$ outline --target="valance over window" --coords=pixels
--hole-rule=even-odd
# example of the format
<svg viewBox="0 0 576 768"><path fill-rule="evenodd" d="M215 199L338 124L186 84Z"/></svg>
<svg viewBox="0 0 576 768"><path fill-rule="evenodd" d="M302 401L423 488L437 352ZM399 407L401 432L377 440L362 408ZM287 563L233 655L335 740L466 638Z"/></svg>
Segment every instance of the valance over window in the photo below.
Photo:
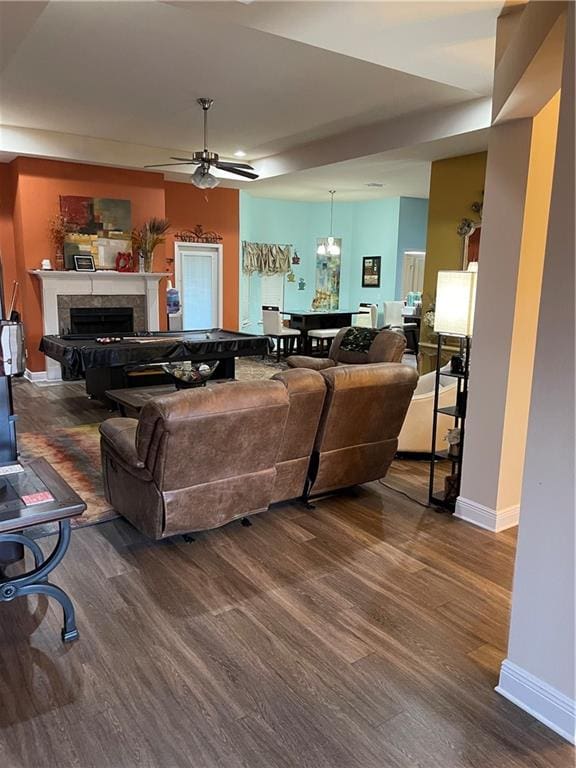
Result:
<svg viewBox="0 0 576 768"><path fill-rule="evenodd" d="M258 273L264 275L284 274L289 272L291 268L292 245L287 245L267 244L259 243L243 242L243 255L242 266L243 272L247 274Z"/></svg>

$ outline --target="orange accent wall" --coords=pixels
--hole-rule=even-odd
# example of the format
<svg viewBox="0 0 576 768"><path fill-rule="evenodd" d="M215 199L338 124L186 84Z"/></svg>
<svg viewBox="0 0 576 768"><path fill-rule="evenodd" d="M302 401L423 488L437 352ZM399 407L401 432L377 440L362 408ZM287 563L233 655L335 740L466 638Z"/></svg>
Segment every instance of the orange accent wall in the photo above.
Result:
<svg viewBox="0 0 576 768"><path fill-rule="evenodd" d="M14 237L14 229L13 225L15 198L15 176L14 169L11 165L0 163L0 258L3 270L4 294L5 308L7 312L14 281L17 280L17 272Z"/></svg>
<svg viewBox="0 0 576 768"><path fill-rule="evenodd" d="M171 223L171 230L175 232L185 229L191 229L197 224L201 224L205 230L213 230L223 236L223 327L230 330L238 330L239 303L239 191L232 189L201 190L191 185L173 182L165 182L166 199L166 216ZM170 237L166 244L166 252L172 259L174 254L174 238Z"/></svg>
<svg viewBox="0 0 576 768"><path fill-rule="evenodd" d="M5 293L9 295L13 280L18 279L22 285L18 305L25 325L28 353L27 367L34 372L44 370L44 356L37 350L43 329L40 284L27 270L39 268L42 258L54 259L54 248L50 238L49 221L59 210L59 195L75 195L127 199L131 200L133 224L139 225L152 216L168 218L174 230L188 229L199 223L206 229L214 229L224 236L224 326L231 329L238 328L239 265L239 193L235 190L221 189L203 192L186 184L165 182L161 174L39 159L19 157L10 164L0 164L0 245L4 270ZM166 271L167 260L173 257L173 237L169 236L165 245L155 253L154 271ZM165 300L165 280L160 283L160 320L162 329L166 327Z"/></svg>

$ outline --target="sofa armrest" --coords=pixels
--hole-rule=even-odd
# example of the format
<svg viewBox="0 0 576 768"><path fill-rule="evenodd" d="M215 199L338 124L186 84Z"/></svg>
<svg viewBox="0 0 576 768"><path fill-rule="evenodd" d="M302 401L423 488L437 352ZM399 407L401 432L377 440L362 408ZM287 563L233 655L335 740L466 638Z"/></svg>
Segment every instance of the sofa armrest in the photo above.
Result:
<svg viewBox="0 0 576 768"><path fill-rule="evenodd" d="M145 464L138 456L136 449L136 432L138 425L138 420L129 418L112 418L105 421L101 424L99 429L102 439L118 459L122 461L128 467L141 470L145 468Z"/></svg>
<svg viewBox="0 0 576 768"><path fill-rule="evenodd" d="M292 368L305 368L318 371L334 367L336 366L336 362L330 358L318 358L307 356L294 355L287 358L288 365Z"/></svg>

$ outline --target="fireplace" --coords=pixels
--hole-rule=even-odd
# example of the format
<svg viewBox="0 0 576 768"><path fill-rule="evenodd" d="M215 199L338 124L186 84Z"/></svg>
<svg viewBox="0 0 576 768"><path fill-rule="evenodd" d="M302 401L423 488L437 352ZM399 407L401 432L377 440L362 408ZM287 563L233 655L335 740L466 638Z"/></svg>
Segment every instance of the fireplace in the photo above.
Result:
<svg viewBox="0 0 576 768"><path fill-rule="evenodd" d="M70 335L99 336L134 333L134 312L132 307L70 307Z"/></svg>
<svg viewBox="0 0 576 768"><path fill-rule="evenodd" d="M148 331L146 319L146 300L144 296L134 296L118 294L90 295L72 294L57 296L58 320L59 334L64 335L82 335L101 336Z"/></svg>
<svg viewBox="0 0 576 768"><path fill-rule="evenodd" d="M85 272L50 270L33 270L32 274L40 283L42 291L43 335L69 335L72 326L70 310L81 308L96 310L101 309L131 308L133 313L133 330L126 333L137 333L160 330L161 293L159 286L161 280L170 276L165 273L120 273L111 271ZM56 361L46 357L44 373L30 368L27 375L34 380L58 381L62 379L61 365ZM96 335L120 335L117 330L102 333L102 325Z"/></svg>

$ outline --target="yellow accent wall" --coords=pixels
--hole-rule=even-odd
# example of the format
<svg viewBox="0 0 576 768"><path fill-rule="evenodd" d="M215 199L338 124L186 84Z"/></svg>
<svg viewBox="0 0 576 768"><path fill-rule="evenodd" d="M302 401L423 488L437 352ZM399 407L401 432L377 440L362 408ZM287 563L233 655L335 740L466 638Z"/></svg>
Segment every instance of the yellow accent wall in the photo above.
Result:
<svg viewBox="0 0 576 768"><path fill-rule="evenodd" d="M423 313L433 304L435 296L437 276L439 270L462 268L463 241L456 231L462 218L477 219L470 207L473 202L481 200L485 177L487 153L483 152L432 162L431 173L428 218L426 256L423 295ZM423 325L421 341L426 342L430 340L430 333ZM422 372L431 369L430 361L423 355Z"/></svg>

